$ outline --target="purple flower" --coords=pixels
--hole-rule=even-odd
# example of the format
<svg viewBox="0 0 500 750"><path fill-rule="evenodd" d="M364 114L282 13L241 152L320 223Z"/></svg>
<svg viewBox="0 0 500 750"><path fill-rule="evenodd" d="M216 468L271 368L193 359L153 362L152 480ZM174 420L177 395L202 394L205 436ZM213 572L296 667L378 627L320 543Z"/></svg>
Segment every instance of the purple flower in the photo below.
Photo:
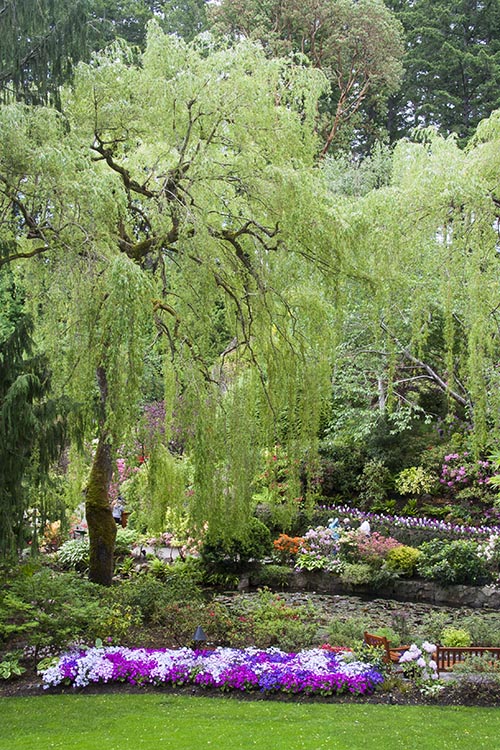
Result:
<svg viewBox="0 0 500 750"><path fill-rule="evenodd" d="M288 653L275 649L259 650L254 648L240 649L218 648L213 651L184 649L172 650L166 649L154 650L109 647L62 655L57 665L42 672L45 688L66 682L82 688L93 683L125 681L131 684L189 684L226 690L274 692L279 691L303 694L350 692L356 694L372 692L383 679L381 673L370 665L357 661L346 661L343 653L333 653L320 649L305 650L298 653Z"/></svg>

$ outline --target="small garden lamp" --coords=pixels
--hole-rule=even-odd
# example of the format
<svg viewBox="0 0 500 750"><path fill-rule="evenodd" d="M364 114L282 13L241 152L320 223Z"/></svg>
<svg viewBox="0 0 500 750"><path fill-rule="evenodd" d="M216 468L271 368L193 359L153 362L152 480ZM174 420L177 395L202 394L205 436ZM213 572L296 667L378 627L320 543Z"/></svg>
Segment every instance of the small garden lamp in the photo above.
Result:
<svg viewBox="0 0 500 750"><path fill-rule="evenodd" d="M197 626L193 637L193 641L196 648L200 648L205 644L207 640L207 636L201 626Z"/></svg>

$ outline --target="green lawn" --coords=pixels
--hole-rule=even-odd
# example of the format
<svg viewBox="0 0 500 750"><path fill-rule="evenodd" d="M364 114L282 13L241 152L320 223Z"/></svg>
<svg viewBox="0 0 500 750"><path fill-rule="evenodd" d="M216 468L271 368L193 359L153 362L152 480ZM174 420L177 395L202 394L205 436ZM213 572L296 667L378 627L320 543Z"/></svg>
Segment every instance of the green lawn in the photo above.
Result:
<svg viewBox="0 0 500 750"><path fill-rule="evenodd" d="M500 711L493 709L450 707L415 707L368 705L282 703L269 701L242 701L225 699L155 694L81 695L48 695L40 697L0 699L0 750L181 750L208 748L212 750L319 750L323 749L344 750L398 750L476 750L497 748L500 735Z"/></svg>

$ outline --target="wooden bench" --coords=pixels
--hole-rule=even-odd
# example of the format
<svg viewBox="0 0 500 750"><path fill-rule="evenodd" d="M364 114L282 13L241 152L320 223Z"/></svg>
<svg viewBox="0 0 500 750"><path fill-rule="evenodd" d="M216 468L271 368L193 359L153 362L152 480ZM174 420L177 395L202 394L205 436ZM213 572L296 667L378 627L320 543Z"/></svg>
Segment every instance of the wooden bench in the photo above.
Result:
<svg viewBox="0 0 500 750"><path fill-rule="evenodd" d="M473 657L481 657L487 653L492 661L500 660L500 647L450 647L438 645L434 656L437 666L437 673L451 671L454 665L462 662L466 659Z"/></svg>
<svg viewBox="0 0 500 750"><path fill-rule="evenodd" d="M390 643L386 637L380 636L366 632L364 634L364 641L366 645L384 649L384 661L389 664L398 664L401 656L410 646L403 646L395 648L390 646Z"/></svg>

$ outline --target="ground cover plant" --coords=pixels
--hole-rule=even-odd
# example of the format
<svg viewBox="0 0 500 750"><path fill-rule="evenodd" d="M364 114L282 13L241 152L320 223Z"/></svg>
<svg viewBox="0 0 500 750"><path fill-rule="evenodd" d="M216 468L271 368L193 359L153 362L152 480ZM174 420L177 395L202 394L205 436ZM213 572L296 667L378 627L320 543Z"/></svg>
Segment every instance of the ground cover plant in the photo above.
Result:
<svg viewBox="0 0 500 750"><path fill-rule="evenodd" d="M183 696L167 693L155 694L55 695L27 698L9 698L0 702L0 747L4 750L24 750L35 747L39 750L99 750L103 747L116 748L133 747L142 750L191 750L196 747L207 747L216 750L248 750L253 747L259 750L288 750L292 747L302 750L365 750L369 736L370 747L381 750L389 747L400 750L468 750L472 747L487 750L494 748L500 731L500 714L493 709L431 706L340 705L294 702L220 700L204 697Z"/></svg>

